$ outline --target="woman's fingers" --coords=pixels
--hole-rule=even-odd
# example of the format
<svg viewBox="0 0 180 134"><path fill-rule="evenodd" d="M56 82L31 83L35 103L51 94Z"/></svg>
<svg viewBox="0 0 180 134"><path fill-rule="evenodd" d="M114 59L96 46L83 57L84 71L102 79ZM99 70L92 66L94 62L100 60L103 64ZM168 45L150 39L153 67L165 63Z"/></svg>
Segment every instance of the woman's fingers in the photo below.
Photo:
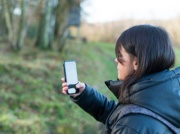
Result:
<svg viewBox="0 0 180 134"><path fill-rule="evenodd" d="M63 84L62 82L62 87L65 88L63 87L68 87L68 84L64 82Z"/></svg>
<svg viewBox="0 0 180 134"><path fill-rule="evenodd" d="M63 94L67 94L68 86L69 85L65 82L63 83L62 84L62 92Z"/></svg>
<svg viewBox="0 0 180 134"><path fill-rule="evenodd" d="M60 81L65 82L65 78L64 77L60 79L62 80Z"/></svg>
<svg viewBox="0 0 180 134"><path fill-rule="evenodd" d="M62 93L66 95L67 93L68 87L64 87L62 90Z"/></svg>
<svg viewBox="0 0 180 134"><path fill-rule="evenodd" d="M70 95L74 97L76 96L82 93L82 92L85 88L85 84L80 82L77 84L76 83L76 88L79 88L79 93L75 94ZM62 83L63 81L62 86L62 93L66 95L67 95L68 85L65 81L65 78L61 78Z"/></svg>

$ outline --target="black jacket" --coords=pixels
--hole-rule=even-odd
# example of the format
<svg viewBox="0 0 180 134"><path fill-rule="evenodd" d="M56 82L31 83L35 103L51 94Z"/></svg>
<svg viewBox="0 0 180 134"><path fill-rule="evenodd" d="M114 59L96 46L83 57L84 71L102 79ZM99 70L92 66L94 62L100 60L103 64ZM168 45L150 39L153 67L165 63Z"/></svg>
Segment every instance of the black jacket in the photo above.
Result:
<svg viewBox="0 0 180 134"><path fill-rule="evenodd" d="M138 114L131 114L126 116L119 120L117 120L118 115L125 104L120 103L122 102L117 103L114 101L109 101L105 96L98 92L90 86L86 85L86 88L81 95L76 98L71 99L83 109L90 114L97 120L105 124L104 129L103 127L102 133L123 134L171 134L173 133L166 125L155 119L146 115ZM155 74L149 75L144 77L135 84L129 88L131 92L129 97L132 104L135 104L147 108L161 116L175 126L180 128L180 68L173 70L166 70ZM105 83L112 91L118 99L117 91L122 81L109 81Z"/></svg>

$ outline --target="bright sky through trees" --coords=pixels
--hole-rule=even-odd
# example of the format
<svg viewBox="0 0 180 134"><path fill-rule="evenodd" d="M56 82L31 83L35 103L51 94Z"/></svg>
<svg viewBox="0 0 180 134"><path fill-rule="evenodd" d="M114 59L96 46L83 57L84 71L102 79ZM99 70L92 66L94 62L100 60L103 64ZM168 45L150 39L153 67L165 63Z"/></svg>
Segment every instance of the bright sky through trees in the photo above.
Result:
<svg viewBox="0 0 180 134"><path fill-rule="evenodd" d="M86 20L89 22L103 22L117 20L124 18L144 19L168 19L174 17L180 16L180 1L178 0L87 0L81 5L83 6L85 11L88 15L86 15Z"/></svg>

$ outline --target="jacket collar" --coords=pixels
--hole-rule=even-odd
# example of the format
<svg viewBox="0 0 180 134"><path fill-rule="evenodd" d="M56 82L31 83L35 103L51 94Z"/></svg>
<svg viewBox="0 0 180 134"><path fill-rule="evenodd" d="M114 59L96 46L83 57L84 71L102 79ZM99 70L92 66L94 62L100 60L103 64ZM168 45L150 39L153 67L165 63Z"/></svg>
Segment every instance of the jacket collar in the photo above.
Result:
<svg viewBox="0 0 180 134"><path fill-rule="evenodd" d="M180 67L179 67L175 69L170 71L167 69L163 71L156 73L153 74L147 75L143 77L139 80L138 81L138 82L131 87L131 92L135 92L133 91L138 90L137 85L143 86L143 81L165 81L165 80L173 77L177 75L180 75ZM106 79L105 84L116 97L118 100L119 98L120 94L119 90L120 92L120 86L121 88L122 81L117 79L118 80L107 80ZM180 84L180 79L179 82Z"/></svg>

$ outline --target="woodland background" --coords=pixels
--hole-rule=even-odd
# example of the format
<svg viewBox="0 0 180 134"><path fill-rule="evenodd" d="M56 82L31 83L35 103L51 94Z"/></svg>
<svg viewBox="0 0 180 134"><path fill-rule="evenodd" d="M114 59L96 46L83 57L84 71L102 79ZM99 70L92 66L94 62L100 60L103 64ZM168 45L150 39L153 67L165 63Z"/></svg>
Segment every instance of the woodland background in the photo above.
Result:
<svg viewBox="0 0 180 134"><path fill-rule="evenodd" d="M87 83L95 88L100 92L106 95L110 99L116 99L104 85L104 81L108 79L116 80L117 76L116 65L114 61L115 56L114 51L114 46L117 39L121 32L132 25L141 24L150 24L162 26L168 31L173 41L176 54L176 63L175 67L180 66L180 17L173 18L168 20L146 20L124 19L115 22L99 23L87 23L83 16L87 15L80 6L83 0L0 0L0 133L5 134L90 134L100 132L101 125L90 116L72 102L68 96L61 94L61 83L60 79L64 76L63 69L63 60L76 60L78 70L79 80Z"/></svg>

